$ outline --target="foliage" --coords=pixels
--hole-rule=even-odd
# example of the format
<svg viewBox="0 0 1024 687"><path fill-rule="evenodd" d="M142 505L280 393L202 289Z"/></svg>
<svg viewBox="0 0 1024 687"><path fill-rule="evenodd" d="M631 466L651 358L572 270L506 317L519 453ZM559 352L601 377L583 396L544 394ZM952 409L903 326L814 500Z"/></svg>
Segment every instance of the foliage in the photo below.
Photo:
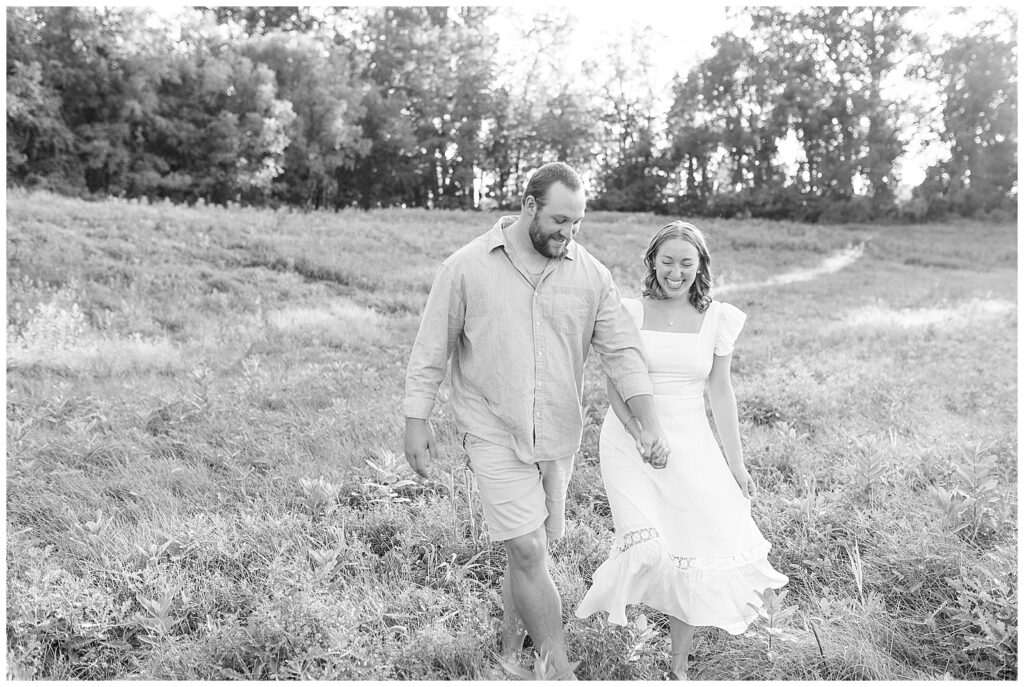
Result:
<svg viewBox="0 0 1024 687"><path fill-rule="evenodd" d="M369 86L365 112L359 123L370 143L351 167L338 175L340 192L338 205L355 203L362 207L402 205L422 207L474 207L473 170L480 156L481 129L489 107L489 92L478 85L491 80L492 38L484 21L491 11L483 7L461 8L456 18L444 7L385 7L367 14L366 34L372 37L359 77Z"/></svg>
<svg viewBox="0 0 1024 687"><path fill-rule="evenodd" d="M561 671L557 670L551 662L549 651L543 650L534 654L535 661L532 672L506 659L501 660L503 667L510 673L523 680L570 680L575 668L579 665L579 661L572 662Z"/></svg>
<svg viewBox="0 0 1024 687"><path fill-rule="evenodd" d="M999 526L997 508L1001 499L998 487L997 456L988 452L992 446L976 446L974 451L961 447L964 460L955 467L956 486L948 490L938 485L932 486L932 492L952 532L973 543L981 543L991 538Z"/></svg>
<svg viewBox="0 0 1024 687"><path fill-rule="evenodd" d="M602 59L580 59L577 79L567 76L574 19L563 7L519 12L505 7L183 7L177 26L143 8L11 7L7 14L7 183L75 195L302 208L391 207L455 208L516 207L528 173L546 161L563 160L582 170L594 209L821 222L928 221L955 214L998 220L1016 213L1016 15L994 8L962 35L934 36L912 23L922 10L906 7L745 8L731 11L731 27L713 41L713 53L673 79L667 110L655 98L651 26L626 29L608 41ZM895 197L908 144L929 134L920 120L942 111L931 135L950 152L934 164L907 203ZM895 79L907 79L941 98L938 106L892 87ZM498 58L501 43L516 45L511 57Z"/></svg>
<svg viewBox="0 0 1024 687"><path fill-rule="evenodd" d="M291 205L316 208L328 205L338 194L337 175L355 165L356 158L367 151L370 146L357 122L363 111L361 102L366 89L353 75L354 66L344 51L325 52L321 42L315 35L288 33L282 31L251 38L239 48L253 63L263 65L275 81L277 91L294 113L294 118L283 121L287 128L280 133L287 147L281 146L283 155L272 177L277 197Z"/></svg>
<svg viewBox="0 0 1024 687"><path fill-rule="evenodd" d="M928 168L924 182L913 191L919 206L914 210L920 218L940 217L952 212L965 216L973 216L999 210L1014 213L1017 197L1017 60L1016 50L1017 20L1015 13L1000 13L990 24L1003 25L990 37L970 35L950 44L931 68L933 80L943 88L945 96L940 137L949 146L950 159Z"/></svg>

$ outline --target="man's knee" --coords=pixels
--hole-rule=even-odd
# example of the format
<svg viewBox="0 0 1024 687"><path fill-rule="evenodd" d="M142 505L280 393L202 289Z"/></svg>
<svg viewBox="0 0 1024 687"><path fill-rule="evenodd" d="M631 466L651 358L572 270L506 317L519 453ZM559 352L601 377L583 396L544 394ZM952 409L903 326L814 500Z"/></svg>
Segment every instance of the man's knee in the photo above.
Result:
<svg viewBox="0 0 1024 687"><path fill-rule="evenodd" d="M545 528L541 526L532 532L504 541L510 567L519 570L526 570L535 569L539 567L543 568L546 564L547 550L547 539Z"/></svg>

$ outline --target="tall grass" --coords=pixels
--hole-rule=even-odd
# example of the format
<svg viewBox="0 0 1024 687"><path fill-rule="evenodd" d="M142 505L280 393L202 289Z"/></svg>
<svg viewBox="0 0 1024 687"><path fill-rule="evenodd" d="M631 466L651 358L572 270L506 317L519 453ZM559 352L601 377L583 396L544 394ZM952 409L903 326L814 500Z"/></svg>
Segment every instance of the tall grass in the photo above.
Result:
<svg viewBox="0 0 1024 687"><path fill-rule="evenodd" d="M443 257L490 226L498 215L410 210L320 213L82 201L10 190L7 211L7 656L9 677L47 679L509 679L496 650L503 548L489 539L447 403L438 404L434 422L443 456L434 482L412 481L401 454L403 372L434 269ZM1016 254L1014 226L826 227L784 223L696 220L708 233L722 297L750 314L733 359L746 459L761 488L753 514L774 548L770 560L790 577L787 596L770 598L770 614L739 638L711 629L698 633L692 672L704 679L1007 679L1017 677ZM569 533L553 547L553 574L563 596L570 653L586 679L661 679L668 665L667 619L637 607L627 628L569 618L611 543L611 520L597 465L597 435L607 403L597 356L588 361L584 394L588 426L569 496ZM638 295L645 241L665 218L592 212L579 239L611 268L625 296ZM851 247L861 253L850 265L797 282L777 277L816 268Z"/></svg>

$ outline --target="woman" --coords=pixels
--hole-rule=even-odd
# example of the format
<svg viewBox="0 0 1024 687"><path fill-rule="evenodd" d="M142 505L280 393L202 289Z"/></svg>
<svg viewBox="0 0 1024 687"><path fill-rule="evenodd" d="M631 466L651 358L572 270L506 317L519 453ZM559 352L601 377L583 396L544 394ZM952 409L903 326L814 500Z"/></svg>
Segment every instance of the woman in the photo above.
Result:
<svg viewBox="0 0 1024 687"><path fill-rule="evenodd" d="M756 488L744 465L730 367L733 345L747 316L735 307L710 298L710 260L702 232L688 223L677 221L662 228L651 240L644 259L647 270L642 299L622 299L640 329L653 383L657 411L671 447L667 466L660 470L644 461L636 450L640 426L610 383L608 389L611 404L600 435L601 469L614 520L615 540L608 560L595 571L592 585L575 613L582 618L601 610L609 613L609 622L626 624L625 605L642 602L670 616L673 678L687 680L688 656L696 626L718 626L733 634L741 634L757 614L747 603L758 604L757 592L782 586L789 580L770 566L766 557L770 547L751 518L749 500ZM725 454L724 458L711 429L704 407L705 387Z"/></svg>

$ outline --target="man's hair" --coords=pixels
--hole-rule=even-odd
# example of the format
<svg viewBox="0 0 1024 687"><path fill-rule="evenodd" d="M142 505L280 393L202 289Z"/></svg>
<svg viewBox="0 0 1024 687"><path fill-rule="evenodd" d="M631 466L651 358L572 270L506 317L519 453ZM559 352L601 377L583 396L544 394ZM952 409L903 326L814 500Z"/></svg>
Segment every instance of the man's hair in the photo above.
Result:
<svg viewBox="0 0 1024 687"><path fill-rule="evenodd" d="M533 195L539 210L546 204L548 191L554 183L563 183L570 191L576 191L581 188L583 184L581 176L570 166L562 162L553 162L541 166L531 177L523 193L522 201L524 205L527 197Z"/></svg>

